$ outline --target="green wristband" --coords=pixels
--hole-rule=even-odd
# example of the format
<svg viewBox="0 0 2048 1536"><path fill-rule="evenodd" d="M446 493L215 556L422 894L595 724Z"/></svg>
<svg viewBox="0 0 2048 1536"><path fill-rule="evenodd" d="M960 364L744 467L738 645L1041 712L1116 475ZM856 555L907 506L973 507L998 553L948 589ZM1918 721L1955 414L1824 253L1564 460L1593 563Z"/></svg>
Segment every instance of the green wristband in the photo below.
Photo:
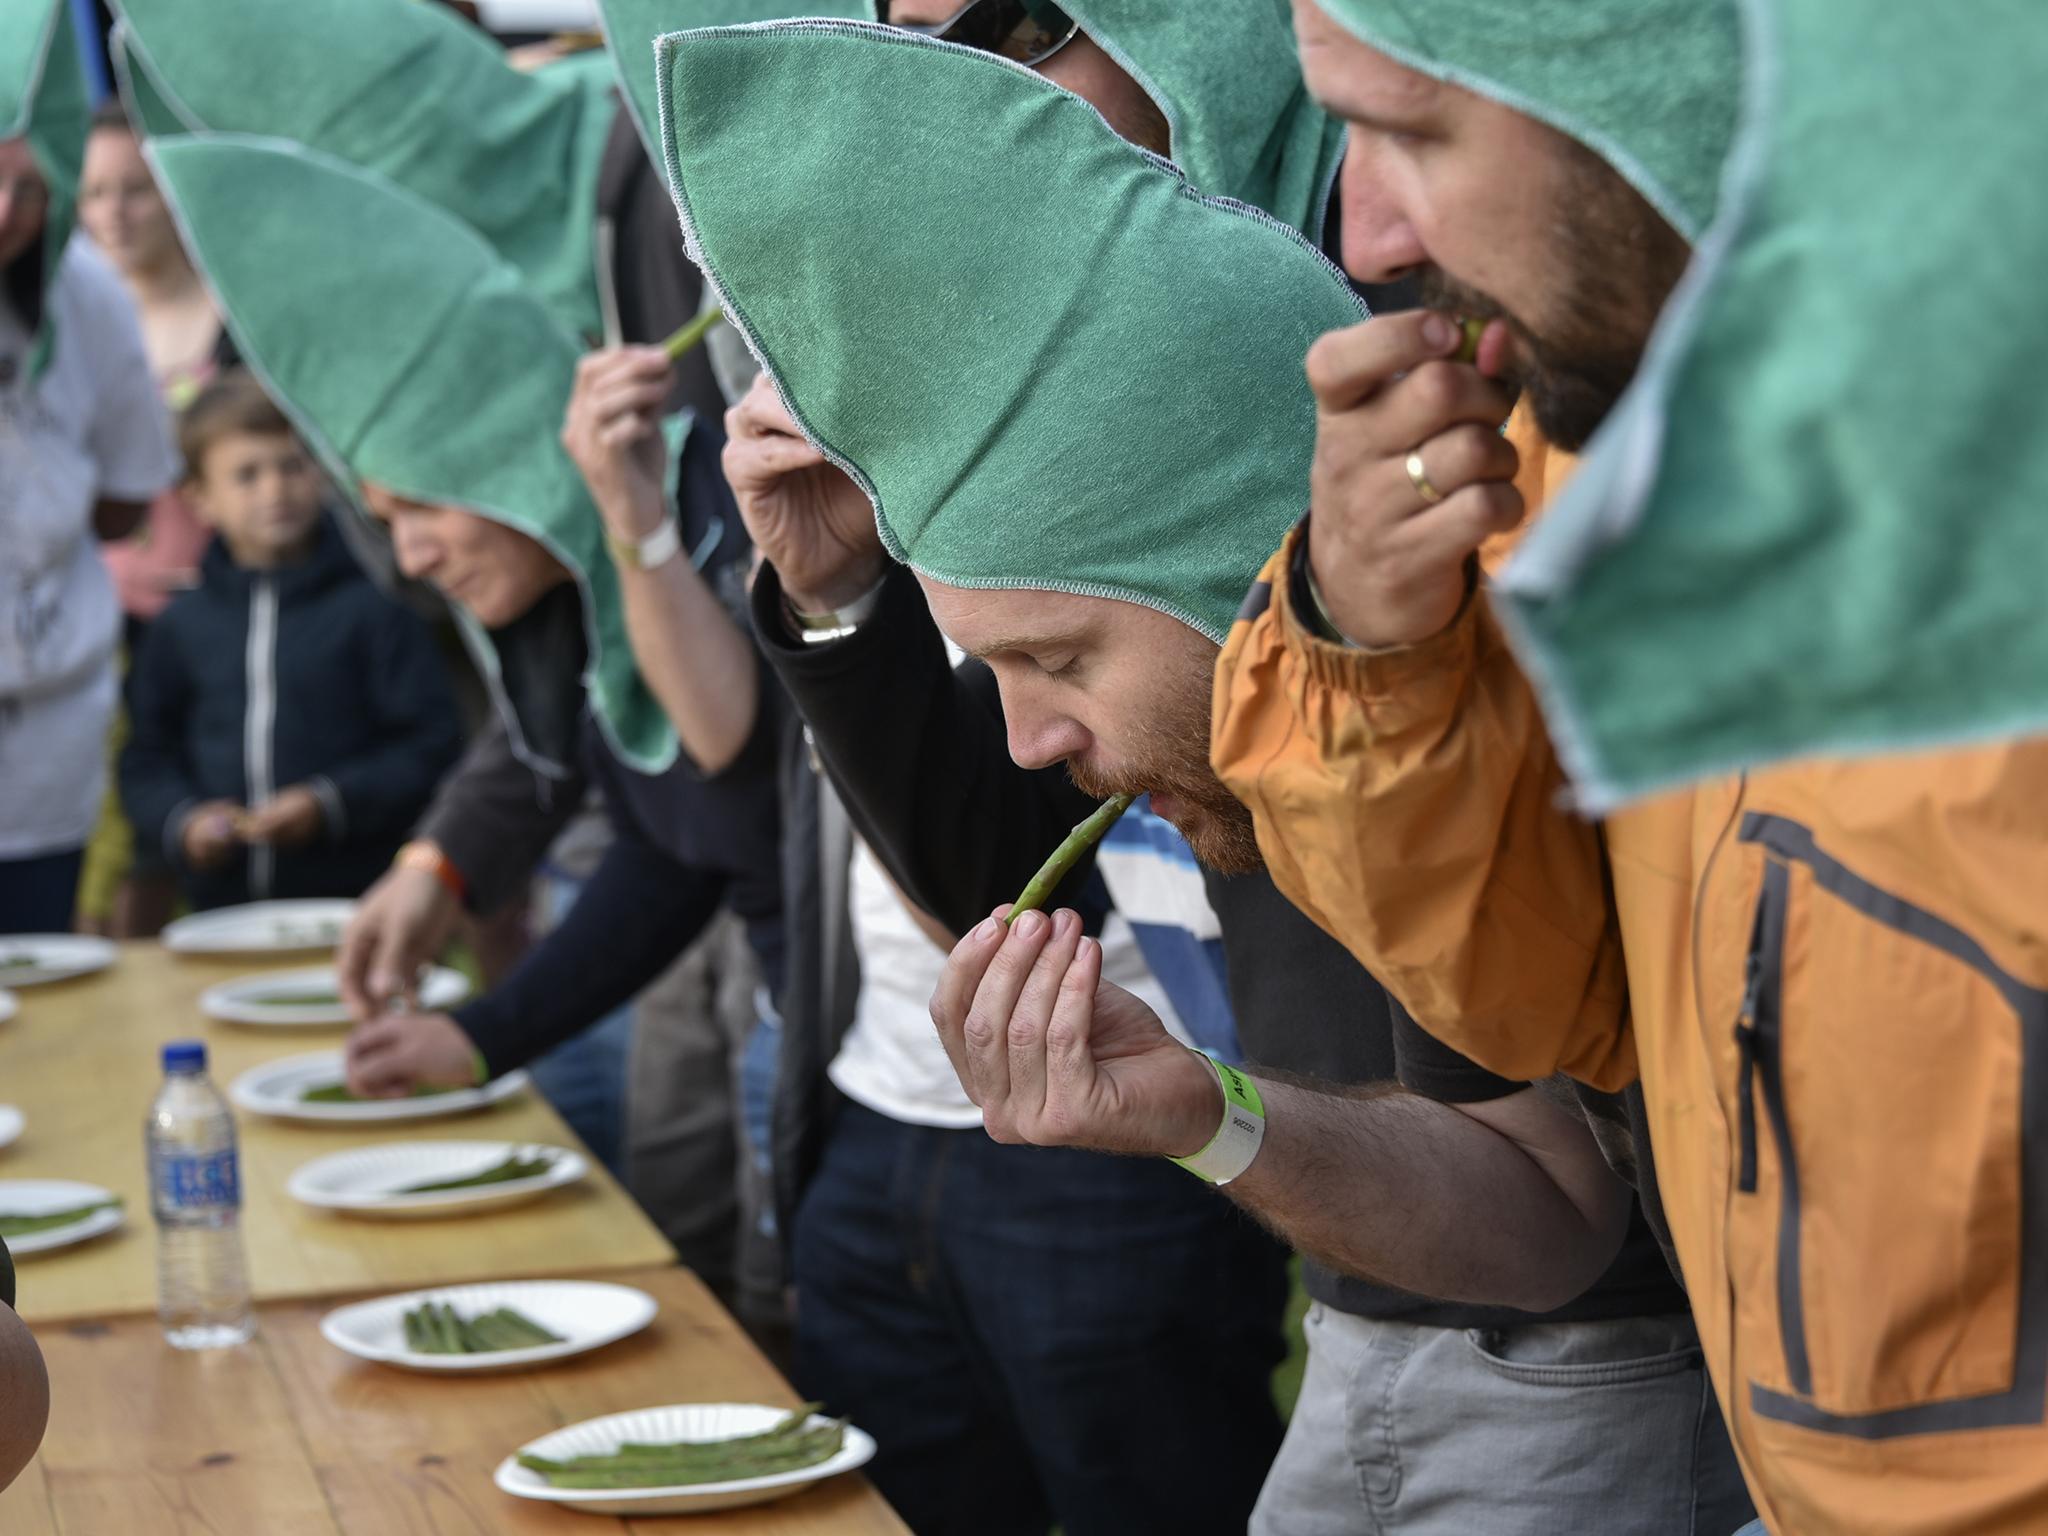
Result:
<svg viewBox="0 0 2048 1536"><path fill-rule="evenodd" d="M1216 1072L1225 1100L1222 1122L1208 1144L1190 1157L1168 1159L1206 1181L1221 1187L1246 1171L1262 1145L1265 1122L1263 1104L1254 1081L1248 1076L1204 1053L1196 1052Z"/></svg>

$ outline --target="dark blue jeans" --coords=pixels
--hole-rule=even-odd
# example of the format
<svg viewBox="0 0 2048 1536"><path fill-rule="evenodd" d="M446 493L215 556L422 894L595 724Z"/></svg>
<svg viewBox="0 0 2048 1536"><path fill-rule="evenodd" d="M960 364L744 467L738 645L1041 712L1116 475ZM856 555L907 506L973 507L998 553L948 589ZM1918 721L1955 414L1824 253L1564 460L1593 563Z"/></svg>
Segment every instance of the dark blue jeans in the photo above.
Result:
<svg viewBox="0 0 2048 1536"><path fill-rule="evenodd" d="M914 1127L845 1105L796 1218L792 1259L797 1290L796 1377L800 1389L874 1434L880 1450L868 1473L918 1536L1041 1536L1056 1519L1070 1536L1241 1536L1281 1435L1269 1378L1283 1351L1280 1322L1287 1291L1285 1251L1223 1197L1167 1162L996 1144L981 1131Z"/></svg>
<svg viewBox="0 0 2048 1536"><path fill-rule="evenodd" d="M82 848L24 859L0 860L0 933L70 933L83 861Z"/></svg>

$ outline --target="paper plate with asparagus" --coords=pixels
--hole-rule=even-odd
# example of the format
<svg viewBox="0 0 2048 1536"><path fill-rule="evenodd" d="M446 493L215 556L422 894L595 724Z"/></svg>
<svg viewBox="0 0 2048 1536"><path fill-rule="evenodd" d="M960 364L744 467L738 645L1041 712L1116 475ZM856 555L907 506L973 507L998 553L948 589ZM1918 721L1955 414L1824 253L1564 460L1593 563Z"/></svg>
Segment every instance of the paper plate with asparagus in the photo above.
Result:
<svg viewBox="0 0 2048 1536"><path fill-rule="evenodd" d="M321 1333L336 1347L364 1359L427 1372L482 1373L523 1369L595 1350L641 1331L657 1313L654 1298L630 1286L588 1281L524 1281L441 1288L359 1302L328 1313L321 1322Z"/></svg>
<svg viewBox="0 0 2048 1536"><path fill-rule="evenodd" d="M343 1051L335 1049L282 1058L240 1074L229 1087L232 1101L247 1112L300 1121L355 1124L434 1118L488 1107L524 1090L529 1079L518 1069L477 1087L463 1088L421 1086L405 1097L389 1099L358 1099L347 1090Z"/></svg>
<svg viewBox="0 0 2048 1536"><path fill-rule="evenodd" d="M352 1021L342 1000L337 973L331 965L245 976L209 987L199 997L200 1010L214 1020L250 1026L285 1028L344 1026ZM471 994L468 980L459 972L445 967L430 967L420 977L417 1000L420 1011L441 1012L464 1001Z"/></svg>
<svg viewBox="0 0 2048 1536"><path fill-rule="evenodd" d="M11 1255L18 1258L79 1243L121 1227L123 1220L122 1199L101 1186L76 1181L43 1179L0 1180L0 1236Z"/></svg>
<svg viewBox="0 0 2048 1536"><path fill-rule="evenodd" d="M287 1184L288 1194L307 1204L348 1214L384 1218L432 1218L521 1203L583 1179L590 1169L583 1154L562 1146L494 1141L386 1142L317 1158L296 1169Z"/></svg>
<svg viewBox="0 0 2048 1536"><path fill-rule="evenodd" d="M873 1439L855 1426L818 1414L815 1404L792 1410L756 1404L682 1404L609 1415L575 1424L528 1443L498 1466L494 1480L508 1494L620 1517L701 1512L767 1502L866 1464L876 1451Z"/></svg>
<svg viewBox="0 0 2048 1536"><path fill-rule="evenodd" d="M17 934L0 937L0 988L18 988L65 980L99 971L113 964L118 954L113 942L96 936L69 934Z"/></svg>
<svg viewBox="0 0 2048 1536"><path fill-rule="evenodd" d="M347 899L303 899L260 902L193 913L166 925L160 936L165 947L175 953L194 955L256 954L331 951L337 947L355 910L355 902Z"/></svg>

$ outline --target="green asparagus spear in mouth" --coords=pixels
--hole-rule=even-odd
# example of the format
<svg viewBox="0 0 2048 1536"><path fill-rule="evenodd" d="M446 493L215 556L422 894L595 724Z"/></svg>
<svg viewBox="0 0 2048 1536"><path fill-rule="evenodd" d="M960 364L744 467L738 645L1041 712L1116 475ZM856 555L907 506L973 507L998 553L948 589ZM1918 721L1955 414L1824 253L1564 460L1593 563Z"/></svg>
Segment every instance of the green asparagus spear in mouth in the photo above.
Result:
<svg viewBox="0 0 2048 1536"><path fill-rule="evenodd" d="M547 1172L554 1166L555 1156L549 1151L530 1156L514 1153L495 1166L474 1174L458 1178L433 1181L405 1187L393 1193L412 1194L447 1191L487 1186L537 1177Z"/></svg>
<svg viewBox="0 0 2048 1536"><path fill-rule="evenodd" d="M520 1454L519 1462L558 1488L592 1490L687 1486L763 1476L817 1465L837 1454L844 1443L844 1422L835 1420L813 1427L811 1421L819 1405L809 1404L794 1411L763 1433L715 1441L688 1441L665 1444L626 1442L612 1453L556 1459Z"/></svg>
<svg viewBox="0 0 2048 1536"><path fill-rule="evenodd" d="M1064 878L1087 852L1097 844L1134 801L1135 795L1121 794L1106 800L1085 820L1075 827L1028 883L1013 905L1005 922L1012 924L1026 912L1041 908Z"/></svg>

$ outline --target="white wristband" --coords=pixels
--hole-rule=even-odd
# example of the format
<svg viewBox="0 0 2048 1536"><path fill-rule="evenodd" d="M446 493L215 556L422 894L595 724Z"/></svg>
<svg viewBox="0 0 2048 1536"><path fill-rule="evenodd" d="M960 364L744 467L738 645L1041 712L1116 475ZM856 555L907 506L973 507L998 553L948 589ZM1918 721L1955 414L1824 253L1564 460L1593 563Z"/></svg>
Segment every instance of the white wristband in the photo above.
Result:
<svg viewBox="0 0 2048 1536"><path fill-rule="evenodd" d="M644 571L653 570L676 556L681 550L681 533L678 519L671 510L653 532L638 541L621 539L607 533L606 543L616 563L627 568Z"/></svg>
<svg viewBox="0 0 2048 1536"><path fill-rule="evenodd" d="M1208 1182L1222 1187L1244 1173L1262 1146L1265 1123L1262 1101L1255 1084L1248 1076L1204 1053L1196 1053L1216 1071L1225 1099L1223 1120L1209 1143L1190 1157L1169 1159Z"/></svg>

